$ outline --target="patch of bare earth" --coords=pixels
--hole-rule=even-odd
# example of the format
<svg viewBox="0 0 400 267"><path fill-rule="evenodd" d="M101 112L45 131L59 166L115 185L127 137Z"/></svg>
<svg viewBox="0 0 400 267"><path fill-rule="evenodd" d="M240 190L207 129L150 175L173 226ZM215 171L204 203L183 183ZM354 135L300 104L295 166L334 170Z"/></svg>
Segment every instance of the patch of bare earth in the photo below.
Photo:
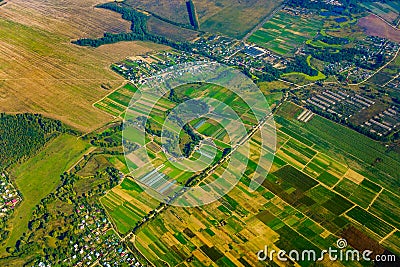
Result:
<svg viewBox="0 0 400 267"><path fill-rule="evenodd" d="M367 35L376 36L383 38L386 38L390 40L395 42L400 43L400 30L393 27L389 25L377 16L371 14L371 15L368 16L360 19L358 23L358 25L362 27Z"/></svg>

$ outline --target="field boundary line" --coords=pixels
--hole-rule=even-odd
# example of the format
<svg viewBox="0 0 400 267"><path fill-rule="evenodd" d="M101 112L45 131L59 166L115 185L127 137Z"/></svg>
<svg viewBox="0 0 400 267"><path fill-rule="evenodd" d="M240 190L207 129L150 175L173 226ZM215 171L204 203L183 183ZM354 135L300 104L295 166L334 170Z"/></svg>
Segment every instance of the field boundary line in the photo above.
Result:
<svg viewBox="0 0 400 267"><path fill-rule="evenodd" d="M99 108L95 107L95 104L97 104L105 99L111 95L111 94L124 87L126 84L131 83L129 80L123 80L122 84L114 89L106 95L92 104L92 108L93 107L97 109ZM109 114L108 112L105 113Z"/></svg>
<svg viewBox="0 0 400 267"><path fill-rule="evenodd" d="M303 170L307 167L310 162L319 154L322 153L317 150L316 151L317 153L305 164Z"/></svg>
<svg viewBox="0 0 400 267"><path fill-rule="evenodd" d="M259 23L244 36L246 37L243 37L242 41L245 42L258 30L263 27L263 25L273 18L275 15L285 7L285 5L283 2L281 5L276 8L269 14L264 18L262 19L260 23Z"/></svg>
<svg viewBox="0 0 400 267"><path fill-rule="evenodd" d="M382 87L386 87L387 85L396 79L400 77L400 73L395 76L390 80L383 85L382 86Z"/></svg>
<svg viewBox="0 0 400 267"><path fill-rule="evenodd" d="M370 204L369 205L366 210L368 211L373 204L376 200L381 194L381 193L386 189L382 187L381 189L372 200Z"/></svg>
<svg viewBox="0 0 400 267"><path fill-rule="evenodd" d="M396 232L399 230L395 229L393 231L388 234L388 235L381 239L381 241L379 241L379 244L382 244L385 240L391 236Z"/></svg>
<svg viewBox="0 0 400 267"><path fill-rule="evenodd" d="M328 143L334 147L341 151L346 155L349 155L355 159L363 163L367 163L366 162L357 157L350 153L340 148L338 148L331 143L331 142L324 140ZM395 193L387 188L383 188L387 191L400 198L400 195L396 193ZM367 177L364 178L378 186L383 187L383 186L373 181ZM378 172L386 175L394 179L392 176L378 169L376 169ZM321 152L323 154L327 156L331 159L344 166L346 166L336 160L335 160L331 157L325 153ZM314 136L319 137L317 136L308 130L303 128L305 131ZM342 127L346 127L334 121L328 120ZM324 119L329 120L317 114L314 115L317 116L318 116ZM295 139L302 144L308 146L295 138L293 139ZM292 102L289 102L299 107L302 107ZM348 168L352 169L348 164L347 163L347 168ZM376 141L371 138L367 137L368 138L373 141L376 142ZM350 128L349 129L351 130L355 132L357 132L356 131ZM306 139L310 141L310 140L306 138Z"/></svg>

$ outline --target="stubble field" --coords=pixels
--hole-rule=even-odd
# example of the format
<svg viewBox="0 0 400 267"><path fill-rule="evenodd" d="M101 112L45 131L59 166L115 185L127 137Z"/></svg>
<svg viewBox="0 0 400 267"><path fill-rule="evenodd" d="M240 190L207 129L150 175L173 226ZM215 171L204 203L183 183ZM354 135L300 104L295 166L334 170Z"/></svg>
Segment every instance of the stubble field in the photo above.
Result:
<svg viewBox="0 0 400 267"><path fill-rule="evenodd" d="M167 47L141 42L129 42L103 46L97 49L84 48L75 46L69 42L73 39L84 37L100 36L104 31L119 32L129 29L129 24L121 19L119 14L94 8L100 1L86 1L68 0L57 3L50 3L46 1L27 1L13 0L0 7L0 112L16 113L21 112L30 112L41 113L49 117L59 119L70 126L85 132L93 130L110 121L112 117L91 106L109 92L101 87L112 89L121 85L124 79L113 73L109 68L111 63L133 55L140 54Z"/></svg>

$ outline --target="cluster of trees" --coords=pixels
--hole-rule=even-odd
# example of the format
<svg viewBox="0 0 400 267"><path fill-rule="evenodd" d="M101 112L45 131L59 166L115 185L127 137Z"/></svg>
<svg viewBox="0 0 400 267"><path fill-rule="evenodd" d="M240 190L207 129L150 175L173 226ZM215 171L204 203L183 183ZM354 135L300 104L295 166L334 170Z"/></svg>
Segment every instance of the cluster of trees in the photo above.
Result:
<svg viewBox="0 0 400 267"><path fill-rule="evenodd" d="M181 105L174 110L174 114L175 113L180 117L198 117L207 114L209 111L209 106L203 101L195 99L190 99L181 104ZM183 125L182 121L181 123L180 121L180 125Z"/></svg>
<svg viewBox="0 0 400 267"><path fill-rule="evenodd" d="M128 33L119 33L115 34L111 33L104 33L103 37L96 39L90 39L86 38L73 41L73 43L82 46L98 47L105 44L110 44L119 42L124 41L147 41L165 45L179 50L188 52L192 51L192 45L188 42L176 42L166 38L166 37L145 33L140 34L132 32Z"/></svg>
<svg viewBox="0 0 400 267"><path fill-rule="evenodd" d="M90 143L95 146L102 147L115 147L120 146L122 145L122 141L120 135L123 128L123 124L121 123L116 126L110 128L103 132L99 134L93 134L84 136L85 141L86 140L90 140Z"/></svg>
<svg viewBox="0 0 400 267"><path fill-rule="evenodd" d="M157 129L153 129L152 126L153 125L150 120L146 120L145 127L145 129L146 133L159 137L161 137L161 132L162 134L161 130Z"/></svg>
<svg viewBox="0 0 400 267"><path fill-rule="evenodd" d="M179 104L182 102L183 102L183 101L177 94L174 89L171 89L169 93L168 99L173 102Z"/></svg>
<svg viewBox="0 0 400 267"><path fill-rule="evenodd" d="M94 199L104 194L104 191L112 188L119 184L122 178L119 171L113 167L107 167L104 172L97 173L94 177L99 182L94 185L86 187L88 191L78 196L75 190L75 185L78 180L85 179L73 173L65 173L60 176L61 182L55 191L41 200L34 210L31 219L28 223L28 231L23 234L16 243L14 247L8 247L6 250L14 256L31 255L40 251L46 259L55 262L66 257L69 251L68 246L63 246L65 249L62 255L58 247L54 249L42 245L42 238L37 234L54 237L57 245L60 242L76 240L76 234L74 230L75 225L81 220L80 215L77 211L82 203L92 203ZM74 208L54 211L50 207L54 206L55 200L57 203L72 204ZM99 205L97 209L102 209Z"/></svg>
<svg viewBox="0 0 400 267"><path fill-rule="evenodd" d="M256 72L252 73L249 68L241 67L238 68L247 76L252 79L256 82L270 82L275 80L279 78L284 72L281 70L273 67L271 63L265 63L259 68L262 69L262 72Z"/></svg>
<svg viewBox="0 0 400 267"><path fill-rule="evenodd" d="M0 116L0 170L8 167L12 164L17 163L36 154L39 149L44 146L46 142L53 138L60 133L66 131L66 130L60 121L49 119L37 114L24 114L10 115L2 113Z"/></svg>
<svg viewBox="0 0 400 267"><path fill-rule="evenodd" d="M203 140L202 136L196 133L195 132L189 124L187 124L183 126L183 128L184 132L189 136L191 140L190 141L185 143L182 152L184 157L188 158L191 154L196 146L199 145L200 141ZM182 139L179 141L182 142Z"/></svg>
<svg viewBox="0 0 400 267"><path fill-rule="evenodd" d="M311 76L315 76L318 75L318 71L310 65L308 61L306 56L296 56L294 61L289 64L285 70L286 73L295 72L299 71L303 73Z"/></svg>
<svg viewBox="0 0 400 267"><path fill-rule="evenodd" d="M186 3L187 8L190 21L191 25L193 26L195 30L198 30L200 26L197 15L196 9L194 4L192 0L187 0Z"/></svg>

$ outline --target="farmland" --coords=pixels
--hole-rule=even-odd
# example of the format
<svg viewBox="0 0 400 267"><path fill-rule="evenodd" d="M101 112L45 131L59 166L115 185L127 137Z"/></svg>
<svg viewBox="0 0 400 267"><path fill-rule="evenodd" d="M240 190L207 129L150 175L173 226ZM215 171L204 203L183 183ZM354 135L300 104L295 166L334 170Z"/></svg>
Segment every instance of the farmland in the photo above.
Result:
<svg viewBox="0 0 400 267"><path fill-rule="evenodd" d="M124 138L130 142L138 144L142 148L126 154L127 163L130 168L130 174L135 180L125 179L123 184L115 188L102 199L102 203L115 222L119 231L127 233L149 212L159 205L159 202L153 200L142 190L138 184L151 186L151 188L164 191L172 196L174 190L165 185L164 179L173 179L175 183L184 185L197 171L186 171L181 168L182 164L186 164L195 170L203 168L209 163L214 164L221 158L224 150L230 147L229 143L231 138L223 128L237 119L229 117L229 111L224 119L196 119L189 123L198 134L214 139L215 147L208 141L200 144L199 148L188 154L191 163L183 162L174 163L167 160L167 151L172 155L177 152L166 143L164 149L160 149L162 139L157 134L165 122L168 129L175 129L175 125L167 120L165 112L174 108L177 104L167 97L160 98L150 112L149 105L156 100L155 95L141 88L136 90L140 94L129 106L127 114L129 121L135 125L140 125L139 119L147 114L151 115L146 128L155 135L149 136L144 140L140 139L140 126L130 127L124 133ZM174 91L176 99L183 99L187 97L196 98L206 94L230 106L246 120L246 127L250 128L253 118L248 106L235 95L230 95L226 89L210 84L190 84L178 88ZM193 133L185 132L179 139L179 146L183 149L192 142ZM116 91L105 99L113 99L113 94L118 92L118 99L123 99L121 91ZM133 86L129 85L121 88L125 93L130 93ZM216 106L216 110L225 108ZM103 110L110 112L109 107ZM150 159L151 163L146 162Z"/></svg>
<svg viewBox="0 0 400 267"><path fill-rule="evenodd" d="M269 14L283 2L281 1L268 1L252 0L244 2L238 1L222 0L217 3L207 0L197 0L195 3L200 24L200 30L216 33L221 33L233 37L238 38L242 37L259 23L265 17ZM190 25L188 12L184 1L175 0L171 1L162 0L157 2L146 0L135 1L131 0L125 0L127 4L140 9L148 11L162 17L167 20L186 25Z"/></svg>
<svg viewBox="0 0 400 267"><path fill-rule="evenodd" d="M85 142L76 140L76 136L62 135L50 142L40 153L11 171L11 175L23 197L23 203L15 210L14 217L10 222L12 231L5 247L14 245L17 240L26 229L33 209L40 201L44 197L55 189L60 182L59 178L61 174L74 164L87 150L90 146Z"/></svg>
<svg viewBox="0 0 400 267"><path fill-rule="evenodd" d="M178 27L167 22L166 22L154 17L152 17L148 20L147 25L148 31L152 34L166 36L174 40L181 41L190 41L195 39L198 35L196 31Z"/></svg>
<svg viewBox="0 0 400 267"><path fill-rule="evenodd" d="M350 154L338 158L334 151L322 149L319 139L311 138L309 134L295 135L286 124L282 125L278 118L278 140L280 144L271 171L261 188L254 192L247 191L248 182L247 173L230 193L216 202L200 208L183 208L171 207L141 228L136 237L136 247L157 265L164 261L171 265L176 265L186 260L195 265L205 265L219 266L224 264L242 266L256 264L255 252L267 245L271 248L288 250L293 247L308 249L313 248L318 251L333 245L342 234L356 236L356 238L347 238L351 246L359 246L357 240L371 237L377 241L385 239L384 246L396 252L397 233L392 233L399 221L386 216L394 211L399 197L390 191L392 187L388 185L380 185L369 176L362 175L352 169L350 162L355 160ZM289 120L299 114L299 109L287 103L277 114ZM320 124L325 125L330 121L317 117L301 127L307 128L307 124ZM363 142L377 151L381 150L377 144L366 138ZM314 137L326 138L321 131L313 127ZM343 135L332 135L336 145L343 139ZM377 243L375 251L383 251L382 247ZM348 148L355 149L358 145L346 144ZM307 266L306 261L300 264Z"/></svg>
<svg viewBox="0 0 400 267"><path fill-rule="evenodd" d="M373 249L373 255L400 253L400 202L398 93L389 89L398 82L399 44L373 35L382 20L372 21L373 27L363 32L360 26L371 27L371 17L364 18L367 12L353 13L358 4L339 4L334 1L319 2L329 9L307 8L300 5L319 5L312 1L284 1L236 0L193 0L190 12L193 27L194 4L200 23L199 31L192 30L184 0L127 0L109 4L125 8L121 15L94 7L101 0L93 0L83 3L73 0L52 4L44 0L17 0L0 6L0 50L4 55L0 60L0 103L7 112L39 112L64 121L47 126L43 117L32 115L33 120L49 133L15 123L4 135L12 134L15 143L30 136L35 146L23 141L5 166L12 166L0 173L2 186L12 182L15 186L0 188L2 192L15 188L21 195L12 190L0 205L11 209L0 235L2 245L0 265L59 266L145 266L153 264L157 266L374 266L371 262L330 261L327 255L319 260L292 259L286 264L276 258L268 262L259 261L257 252L265 248L277 250L314 250L317 254L331 247L337 249L339 237L347 240L349 246L341 251ZM365 3L369 9L394 24L398 0L389 4ZM81 37L96 38L103 35L101 41L90 47L96 40L84 39L88 47L74 46L71 41ZM144 42L118 42L122 40L140 39L146 35L151 41L169 44L172 48ZM387 23L383 37L393 36ZM232 67L229 72L219 62Z"/></svg>
<svg viewBox="0 0 400 267"><path fill-rule="evenodd" d="M297 48L308 40L316 36L323 27L323 22L320 20L313 17L303 17L295 15L285 11L280 11L259 30L250 37L249 41L255 43L260 46L267 48L278 54L283 55L293 54Z"/></svg>
<svg viewBox="0 0 400 267"><path fill-rule="evenodd" d="M378 17L374 15L371 15L364 18L360 19L359 24L361 27L365 29L365 31L368 35L377 36L384 38L386 38L394 42L400 42L400 30L396 29L391 26L388 25Z"/></svg>
<svg viewBox="0 0 400 267"><path fill-rule="evenodd" d="M87 1L83 3L73 0L69 0L62 4L65 8L51 4L46 1L10 1L5 5L1 6L0 25L0 50L3 56L0 61L2 67L1 71L0 100L2 112L39 112L49 117L59 119L70 126L86 132L95 129L111 120L109 116L90 105L108 93L102 86L108 88L116 88L122 83L123 79L108 69L111 63L137 53L145 53L163 46L145 43L122 43L114 45L105 46L95 50L82 48L69 44L72 38L96 36L101 35L104 31L121 32L130 26L116 14L110 11L88 8L97 1ZM64 11L70 12L63 19L59 19ZM15 32L21 33L16 36Z"/></svg>
<svg viewBox="0 0 400 267"><path fill-rule="evenodd" d="M383 18L390 23L394 25L399 22L400 11L400 1L389 1L385 3L377 2L371 2L363 4L361 5L367 8L373 13Z"/></svg>
<svg viewBox="0 0 400 267"><path fill-rule="evenodd" d="M269 153L254 153L250 158L246 171L239 184L227 195L216 202L200 208L182 208L170 207L162 213L156 215L137 231L135 245L145 256L157 265L164 261L173 266L188 260L194 264L220 265L227 264L243 265L256 263L255 253L267 243L281 249L298 248L315 248L316 252L334 244L344 230L351 226L363 231L354 233L359 238L372 238L378 241L385 239L384 246L396 252L396 236L394 232L399 222L388 215L396 211L396 204L399 198L392 190L399 186L396 182L398 178L397 166L399 161L398 154L388 151L380 144L351 130L315 115L306 123L295 120L303 109L291 103L285 103L276 114L278 147L270 173L259 189L254 192L248 191L249 178L255 170L253 165L260 157L270 161ZM131 231L143 217L147 218L160 205L140 188L139 183L152 184L155 189L166 188L160 177L173 177L181 184L193 174L185 173L165 160L164 153L160 152L158 140L146 138L145 144L152 166L147 165L143 151L134 156L127 156L137 165L131 173L134 178L126 178L122 184L109 192L101 201L120 232L125 234ZM211 95L230 105L241 114L248 113L244 106L225 94L223 89L207 85L185 85L175 92L177 97ZM228 146L220 128L211 120L197 119L190 124L201 134L214 137L220 150ZM168 99L161 99L150 114L152 131L160 129L158 124L165 120L162 115L166 108L172 108L175 104ZM130 108L135 117L147 112L144 101L137 101ZM207 184L223 173L224 167L219 167L202 182ZM250 142L256 149L260 141L256 133ZM201 153L194 153L193 158L201 157ZM141 93L144 100L151 96ZM264 91L271 85L264 84ZM159 166L155 174L153 166ZM358 139L357 145L351 140ZM364 224L365 219L371 223Z"/></svg>

